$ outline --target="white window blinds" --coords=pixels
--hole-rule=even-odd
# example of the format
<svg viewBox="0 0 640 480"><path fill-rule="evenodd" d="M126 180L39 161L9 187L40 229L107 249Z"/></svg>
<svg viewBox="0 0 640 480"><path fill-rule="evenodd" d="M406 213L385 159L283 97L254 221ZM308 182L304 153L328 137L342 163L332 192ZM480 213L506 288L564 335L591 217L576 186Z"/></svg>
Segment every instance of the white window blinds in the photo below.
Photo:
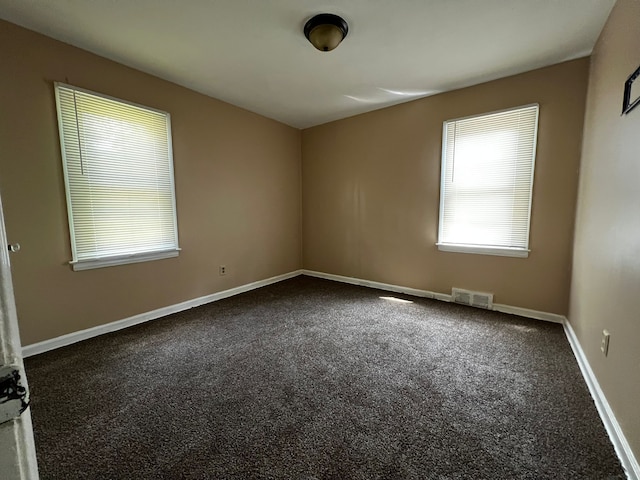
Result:
<svg viewBox="0 0 640 480"><path fill-rule="evenodd" d="M538 104L504 111L450 121L444 123L439 236L438 246L443 250L518 256L527 256L528 246L532 187L534 170L538 116Z"/></svg>
<svg viewBox="0 0 640 480"><path fill-rule="evenodd" d="M135 262L177 255L178 245L169 114L120 101L56 82L56 96L63 163L65 178L74 270Z"/></svg>

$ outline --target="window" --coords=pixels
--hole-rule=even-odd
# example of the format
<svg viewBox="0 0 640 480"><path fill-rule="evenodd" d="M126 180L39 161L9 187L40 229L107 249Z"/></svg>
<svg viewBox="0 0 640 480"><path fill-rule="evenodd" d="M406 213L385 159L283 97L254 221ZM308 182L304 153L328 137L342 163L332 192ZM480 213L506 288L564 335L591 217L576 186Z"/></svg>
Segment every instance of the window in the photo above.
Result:
<svg viewBox="0 0 640 480"><path fill-rule="evenodd" d="M529 230L539 105L531 105L513 109L444 122L438 249L448 251L520 257L527 257L529 252Z"/></svg>
<svg viewBox="0 0 640 480"><path fill-rule="evenodd" d="M178 256L179 252L174 189L172 153L169 114L118 100L57 82L55 88L73 260L71 262L74 271Z"/></svg>

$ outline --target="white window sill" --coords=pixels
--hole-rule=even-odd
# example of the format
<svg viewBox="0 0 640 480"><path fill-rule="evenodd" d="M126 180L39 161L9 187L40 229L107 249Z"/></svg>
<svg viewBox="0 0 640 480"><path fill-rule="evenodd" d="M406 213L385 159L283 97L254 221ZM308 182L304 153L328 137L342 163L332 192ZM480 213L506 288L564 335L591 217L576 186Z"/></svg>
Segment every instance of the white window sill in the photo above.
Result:
<svg viewBox="0 0 640 480"><path fill-rule="evenodd" d="M69 262L72 266L73 270L77 271L122 265L143 262L169 258L176 257L179 255L180 248L165 251L141 253L137 254L115 256L74 261Z"/></svg>
<svg viewBox="0 0 640 480"><path fill-rule="evenodd" d="M440 251L451 252L476 254L498 256L504 256L522 258L528 258L530 250L528 249L504 247L485 246L477 245L459 244L437 243L437 246Z"/></svg>

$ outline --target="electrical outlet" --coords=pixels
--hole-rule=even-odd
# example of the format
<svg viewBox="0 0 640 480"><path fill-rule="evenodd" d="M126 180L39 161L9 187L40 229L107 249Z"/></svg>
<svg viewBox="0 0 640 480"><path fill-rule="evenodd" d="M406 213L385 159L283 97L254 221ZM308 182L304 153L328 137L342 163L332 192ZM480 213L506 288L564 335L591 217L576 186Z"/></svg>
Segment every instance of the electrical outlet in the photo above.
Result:
<svg viewBox="0 0 640 480"><path fill-rule="evenodd" d="M227 272L226 267L225 265L220 265L219 268L219 275L224 276L222 275L226 275Z"/></svg>
<svg viewBox="0 0 640 480"><path fill-rule="evenodd" d="M600 348L603 354L606 356L608 355L609 343L610 338L610 334L607 330L603 330L601 342L601 346Z"/></svg>

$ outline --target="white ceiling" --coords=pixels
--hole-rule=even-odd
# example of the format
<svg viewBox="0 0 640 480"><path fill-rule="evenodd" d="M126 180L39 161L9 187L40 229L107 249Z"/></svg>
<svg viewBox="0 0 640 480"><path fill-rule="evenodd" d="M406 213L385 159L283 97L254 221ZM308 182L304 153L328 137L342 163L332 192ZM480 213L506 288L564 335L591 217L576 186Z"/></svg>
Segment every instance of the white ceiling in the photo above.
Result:
<svg viewBox="0 0 640 480"><path fill-rule="evenodd" d="M0 0L1 18L230 103L299 128L308 127L428 95L467 86L583 56L589 55L615 0L206 0ZM349 34L336 50L324 53L314 49L301 32L306 19L323 12L339 14L349 23Z"/></svg>

